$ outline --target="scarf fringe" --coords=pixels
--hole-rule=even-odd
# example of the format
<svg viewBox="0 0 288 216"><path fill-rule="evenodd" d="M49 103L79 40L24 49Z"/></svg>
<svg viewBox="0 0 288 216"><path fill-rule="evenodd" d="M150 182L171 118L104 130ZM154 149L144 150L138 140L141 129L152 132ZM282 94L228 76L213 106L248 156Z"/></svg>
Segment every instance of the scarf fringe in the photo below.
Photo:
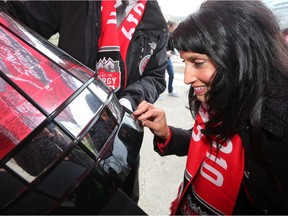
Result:
<svg viewBox="0 0 288 216"><path fill-rule="evenodd" d="M178 207L178 197L172 201L170 207L170 215L175 215L177 211Z"/></svg>

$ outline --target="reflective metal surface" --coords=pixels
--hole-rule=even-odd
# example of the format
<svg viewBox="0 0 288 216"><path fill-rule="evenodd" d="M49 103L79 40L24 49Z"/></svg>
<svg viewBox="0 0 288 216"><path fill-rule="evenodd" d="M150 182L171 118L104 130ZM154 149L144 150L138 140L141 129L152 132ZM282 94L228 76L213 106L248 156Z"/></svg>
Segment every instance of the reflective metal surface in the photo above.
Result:
<svg viewBox="0 0 288 216"><path fill-rule="evenodd" d="M95 214L102 209L127 176L134 164L140 149L143 136L143 128L133 117L131 113L122 107L110 88L105 85L101 79L89 69L39 36L28 30L2 12L0 12L0 144L0 214L43 214L48 213L63 214Z"/></svg>

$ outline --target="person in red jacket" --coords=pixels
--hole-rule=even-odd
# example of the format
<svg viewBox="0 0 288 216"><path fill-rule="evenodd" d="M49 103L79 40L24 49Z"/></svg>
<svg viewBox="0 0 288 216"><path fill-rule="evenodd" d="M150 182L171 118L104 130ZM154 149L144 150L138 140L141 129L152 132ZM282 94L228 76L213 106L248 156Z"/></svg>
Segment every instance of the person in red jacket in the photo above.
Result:
<svg viewBox="0 0 288 216"><path fill-rule="evenodd" d="M180 156L188 155L183 181L179 189L178 196L173 202L171 208L171 215L229 215L288 214L288 157L288 51L276 19L271 11L260 1L217 1L209 0L201 4L200 10L189 16L179 24L174 33L174 43L185 63L184 82L191 86L188 98L191 112L195 120L192 130L186 130L168 126L164 111L145 101L141 102L134 114L147 127L154 133L154 149L162 156L174 154Z"/></svg>

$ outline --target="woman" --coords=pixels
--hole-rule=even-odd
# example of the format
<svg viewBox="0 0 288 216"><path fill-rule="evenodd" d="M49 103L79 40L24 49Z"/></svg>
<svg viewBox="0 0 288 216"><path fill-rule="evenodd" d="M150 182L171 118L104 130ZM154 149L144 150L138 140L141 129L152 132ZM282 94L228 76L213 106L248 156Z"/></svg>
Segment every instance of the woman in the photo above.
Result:
<svg viewBox="0 0 288 216"><path fill-rule="evenodd" d="M189 101L190 109L195 121L192 131L172 127L167 125L164 111L143 100L133 114L147 127L154 133L154 148L161 156L174 154L179 156L187 155L187 162L185 171L184 180L180 187L177 199L172 204L170 214L288 214L288 99L288 52L279 27L276 20L271 11L259 1L206 1L201 6L198 12L192 14L179 24L174 33L175 45L185 63L184 82L191 86L189 94Z"/></svg>

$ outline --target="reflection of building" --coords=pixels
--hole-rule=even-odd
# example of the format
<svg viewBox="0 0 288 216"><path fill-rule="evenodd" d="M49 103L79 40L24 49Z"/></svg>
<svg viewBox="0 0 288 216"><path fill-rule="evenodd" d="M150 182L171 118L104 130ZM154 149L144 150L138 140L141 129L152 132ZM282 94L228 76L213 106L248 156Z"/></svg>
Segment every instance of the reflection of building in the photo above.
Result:
<svg viewBox="0 0 288 216"><path fill-rule="evenodd" d="M288 0L261 0L272 10L279 20L279 22L281 29L288 28Z"/></svg>

